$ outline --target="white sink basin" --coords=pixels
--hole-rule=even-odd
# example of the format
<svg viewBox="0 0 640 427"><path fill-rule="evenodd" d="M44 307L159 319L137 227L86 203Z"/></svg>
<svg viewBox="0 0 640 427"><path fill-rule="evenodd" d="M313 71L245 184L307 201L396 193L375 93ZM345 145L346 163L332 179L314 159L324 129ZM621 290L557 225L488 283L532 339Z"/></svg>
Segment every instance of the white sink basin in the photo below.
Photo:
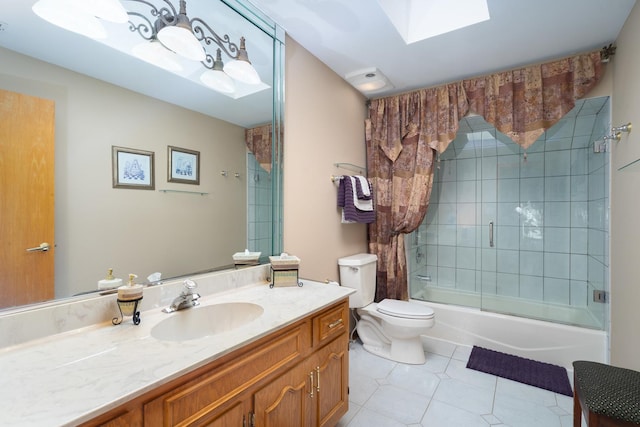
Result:
<svg viewBox="0 0 640 427"><path fill-rule="evenodd" d="M263 314L264 310L260 305L242 302L231 302L205 306L198 306L171 313L171 317L161 321L151 329L151 336L159 340L174 341L183 341L196 339L233 330L249 323Z"/></svg>

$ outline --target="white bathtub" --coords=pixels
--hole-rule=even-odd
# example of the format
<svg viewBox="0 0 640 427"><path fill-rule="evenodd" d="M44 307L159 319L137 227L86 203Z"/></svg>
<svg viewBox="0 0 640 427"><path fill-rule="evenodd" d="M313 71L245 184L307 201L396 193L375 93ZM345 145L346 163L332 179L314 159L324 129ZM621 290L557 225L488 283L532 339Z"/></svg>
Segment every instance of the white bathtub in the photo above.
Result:
<svg viewBox="0 0 640 427"><path fill-rule="evenodd" d="M573 369L572 362L576 360L587 360L608 363L607 352L608 342L606 332L602 331L487 312L477 309L422 301L411 300L431 307L435 313L435 326L422 338L426 351L447 356L452 355L456 345L478 346L552 364L563 366L571 373Z"/></svg>

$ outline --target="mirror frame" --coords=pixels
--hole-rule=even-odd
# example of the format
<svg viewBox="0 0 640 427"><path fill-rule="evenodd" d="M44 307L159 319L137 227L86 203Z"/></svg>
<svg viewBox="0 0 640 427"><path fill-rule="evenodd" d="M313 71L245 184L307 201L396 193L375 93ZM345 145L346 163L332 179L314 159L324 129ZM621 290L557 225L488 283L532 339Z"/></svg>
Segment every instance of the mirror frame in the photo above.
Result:
<svg viewBox="0 0 640 427"><path fill-rule="evenodd" d="M272 243L271 254L280 254L283 250L283 185L284 103L285 71L285 31L247 0L218 0L228 6L273 39L273 60L272 137L271 198L272 204L271 239ZM103 297L105 293L97 290L78 295L56 298L52 300L20 306L8 307L0 309L0 316L64 304L71 302ZM162 281L173 281L180 278L215 271L221 271L236 268L231 265L208 270L188 273L180 276L164 279ZM268 254L261 256L260 263L269 263ZM151 285L157 287L162 285Z"/></svg>

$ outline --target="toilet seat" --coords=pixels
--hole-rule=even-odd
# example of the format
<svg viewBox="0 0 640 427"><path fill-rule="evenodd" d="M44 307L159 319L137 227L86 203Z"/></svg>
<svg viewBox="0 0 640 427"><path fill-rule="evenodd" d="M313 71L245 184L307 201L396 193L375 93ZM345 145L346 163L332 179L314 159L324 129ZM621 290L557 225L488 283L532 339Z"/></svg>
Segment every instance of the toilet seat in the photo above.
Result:
<svg viewBox="0 0 640 427"><path fill-rule="evenodd" d="M432 309L426 306L410 302L390 299L385 299L377 304L377 311L386 315L400 318L411 319L431 319L434 317L434 313Z"/></svg>

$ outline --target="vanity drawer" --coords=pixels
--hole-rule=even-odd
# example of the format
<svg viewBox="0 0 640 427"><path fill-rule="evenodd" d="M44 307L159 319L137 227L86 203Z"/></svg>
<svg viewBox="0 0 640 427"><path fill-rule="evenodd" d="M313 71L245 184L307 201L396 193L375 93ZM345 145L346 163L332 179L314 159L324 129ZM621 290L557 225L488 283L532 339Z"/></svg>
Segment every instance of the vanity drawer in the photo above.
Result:
<svg viewBox="0 0 640 427"><path fill-rule="evenodd" d="M313 317L313 347L321 345L339 336L344 333L348 333L349 317L348 319L349 312L348 299L344 299L344 300L321 313Z"/></svg>
<svg viewBox="0 0 640 427"><path fill-rule="evenodd" d="M271 339L262 345L219 366L211 371L207 372L146 404L144 409L145 425L152 426L165 426L188 425L191 421L206 417L213 411L247 389L285 366L305 357L310 348L309 323L305 322L298 326Z"/></svg>

